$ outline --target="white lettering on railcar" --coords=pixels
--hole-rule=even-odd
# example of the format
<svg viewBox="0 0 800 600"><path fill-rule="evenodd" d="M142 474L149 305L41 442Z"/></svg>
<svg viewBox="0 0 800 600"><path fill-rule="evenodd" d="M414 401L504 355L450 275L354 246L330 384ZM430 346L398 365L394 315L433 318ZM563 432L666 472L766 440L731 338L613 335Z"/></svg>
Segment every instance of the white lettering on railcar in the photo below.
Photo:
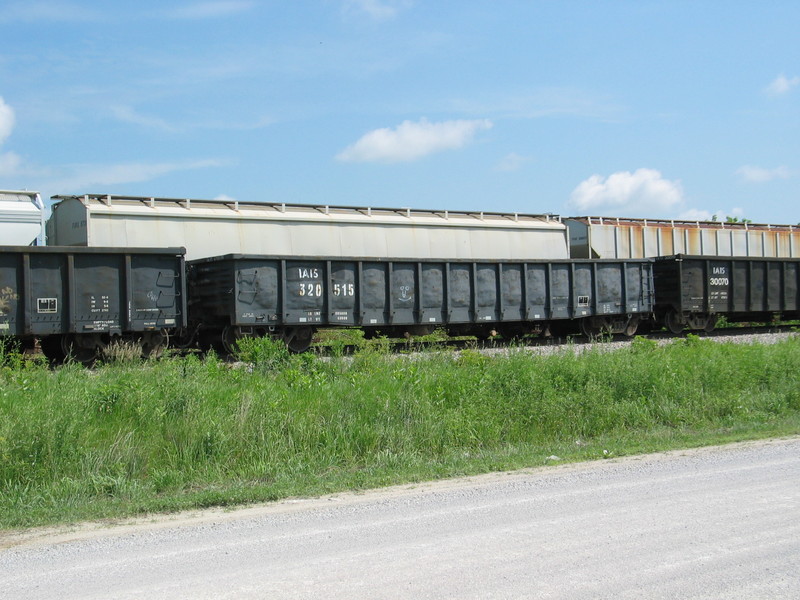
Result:
<svg viewBox="0 0 800 600"><path fill-rule="evenodd" d="M354 283L333 283L333 292L334 296L338 296L351 297L355 295L355 288Z"/></svg>
<svg viewBox="0 0 800 600"><path fill-rule="evenodd" d="M322 296L323 291L323 287L321 283L300 283L299 296L306 297L318 297Z"/></svg>

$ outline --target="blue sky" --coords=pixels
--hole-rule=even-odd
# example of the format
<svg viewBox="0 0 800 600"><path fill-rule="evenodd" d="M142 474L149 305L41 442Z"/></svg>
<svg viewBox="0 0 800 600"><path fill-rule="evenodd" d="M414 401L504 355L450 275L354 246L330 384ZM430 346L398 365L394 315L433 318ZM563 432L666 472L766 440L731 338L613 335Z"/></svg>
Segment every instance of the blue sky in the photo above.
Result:
<svg viewBox="0 0 800 600"><path fill-rule="evenodd" d="M0 188L33 188L45 194L91 193L494 211L673 218L741 217L757 222L800 223L800 2L614 1L234 0L124 3L44 0L5 0L0 7Z"/></svg>

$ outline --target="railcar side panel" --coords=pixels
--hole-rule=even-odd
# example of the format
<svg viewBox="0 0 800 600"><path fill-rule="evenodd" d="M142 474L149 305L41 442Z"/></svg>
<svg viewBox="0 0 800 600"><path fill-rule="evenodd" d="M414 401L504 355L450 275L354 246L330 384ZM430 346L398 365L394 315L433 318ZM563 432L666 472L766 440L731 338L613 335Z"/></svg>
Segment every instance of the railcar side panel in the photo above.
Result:
<svg viewBox="0 0 800 600"><path fill-rule="evenodd" d="M800 226L789 225L664 220L588 216L568 218L564 220L569 230L570 254L571 258L593 258L620 259L671 256L680 254L711 257L774 257L797 258L800 254Z"/></svg>
<svg viewBox="0 0 800 600"><path fill-rule="evenodd" d="M728 258L678 255L656 259L654 266L654 278L656 286L656 312L666 319L669 313L682 317L681 322L691 324L692 315L723 316L733 321L752 320L769 320L775 317L796 318L800 309L800 303L798 278L800 274L800 259L784 258Z"/></svg>
<svg viewBox="0 0 800 600"><path fill-rule="evenodd" d="M652 309L652 265L650 261L507 261L397 261L358 258L314 259L242 255L230 255L191 262L192 321L199 326L212 329L239 328L235 334L254 334L260 326L273 333L296 327L357 326L374 329L408 327L420 332L438 325L461 325L483 327L494 324L568 321L590 317L609 318L648 314Z"/></svg>
<svg viewBox="0 0 800 600"><path fill-rule="evenodd" d="M149 332L186 326L186 286L184 272L183 249L107 249L32 247L0 247L0 335L28 339L70 335L72 340L87 339L107 341L111 336L140 332Z"/></svg>

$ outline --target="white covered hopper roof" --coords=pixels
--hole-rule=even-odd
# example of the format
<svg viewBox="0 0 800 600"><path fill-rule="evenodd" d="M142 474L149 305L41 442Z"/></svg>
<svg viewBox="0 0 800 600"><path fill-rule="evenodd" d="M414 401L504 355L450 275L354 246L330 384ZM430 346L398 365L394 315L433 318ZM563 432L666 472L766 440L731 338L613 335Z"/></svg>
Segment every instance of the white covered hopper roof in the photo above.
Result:
<svg viewBox="0 0 800 600"><path fill-rule="evenodd" d="M568 258L566 226L556 216L509 213L430 210L207 200L152 198L101 195L55 196L56 204L47 228L51 243L66 245L151 247L185 246L188 260L233 253L240 254L401 258L503 259Z"/></svg>

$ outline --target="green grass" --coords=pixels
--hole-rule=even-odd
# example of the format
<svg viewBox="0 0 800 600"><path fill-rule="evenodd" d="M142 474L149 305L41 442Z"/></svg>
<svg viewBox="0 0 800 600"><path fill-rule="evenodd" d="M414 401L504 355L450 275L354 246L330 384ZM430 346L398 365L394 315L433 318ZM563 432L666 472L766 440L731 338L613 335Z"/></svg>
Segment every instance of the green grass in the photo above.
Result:
<svg viewBox="0 0 800 600"><path fill-rule="evenodd" d="M488 357L473 351L428 353L413 357L390 356L379 346L365 348L352 357L318 358L312 354L290 355L270 341L245 340L240 351L249 366L234 367L215 358L175 357L147 362L121 360L89 370L72 364L53 370L0 348L0 529L278 499L546 464L553 454L565 462L800 433L800 338L769 346L718 344L691 336L662 347L638 338L628 350L535 356L518 349L503 357Z"/></svg>

